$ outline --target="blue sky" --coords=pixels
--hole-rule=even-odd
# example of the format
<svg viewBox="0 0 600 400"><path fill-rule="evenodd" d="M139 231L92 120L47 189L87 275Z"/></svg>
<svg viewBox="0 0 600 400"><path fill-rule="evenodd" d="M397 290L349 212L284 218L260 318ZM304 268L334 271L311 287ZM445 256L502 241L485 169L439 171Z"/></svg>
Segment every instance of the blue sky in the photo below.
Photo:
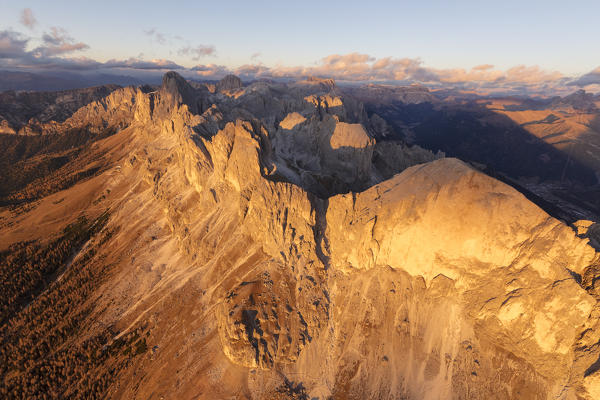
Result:
<svg viewBox="0 0 600 400"><path fill-rule="evenodd" d="M469 69L484 64L492 65L494 70L505 71L516 66L538 67L545 72L559 71L566 76L584 75L600 67L600 0L540 1L536 0L506 1L293 1L170 1L28 1L20 2L0 0L0 31L17 32L28 38L27 51L43 43L40 38L53 27L61 28L62 37L87 46L83 50L61 53L58 57L84 57L101 62L134 58L142 60L169 60L183 67L190 68L196 65L211 65L232 71L245 64L262 65L270 68L319 66L324 58L331 55L361 54L370 56L369 62L385 58L418 60L423 67L434 69ZM20 22L24 8L30 9L36 23L28 27Z"/></svg>

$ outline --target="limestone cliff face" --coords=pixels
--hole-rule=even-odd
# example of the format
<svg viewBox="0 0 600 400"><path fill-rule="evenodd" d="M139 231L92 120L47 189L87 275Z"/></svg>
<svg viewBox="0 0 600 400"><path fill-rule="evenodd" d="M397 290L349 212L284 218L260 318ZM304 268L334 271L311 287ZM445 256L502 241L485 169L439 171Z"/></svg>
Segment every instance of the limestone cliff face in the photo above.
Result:
<svg viewBox="0 0 600 400"><path fill-rule="evenodd" d="M149 352L128 359L104 394L112 398L376 398L380 399L517 398L593 398L599 390L597 360L600 355L597 294L584 285L597 277L598 254L569 228L546 214L515 190L457 161L398 143L381 150L373 138L371 121L358 102L340 97L331 83L271 85L260 82L228 94L195 89L177 75L169 72L158 91L124 88L78 111L70 120L120 127L120 132L95 143L95 150L112 165L102 174L41 200L37 207L18 216L5 210L2 216L14 222L0 228L1 243L38 239L73 220L79 212L96 213L109 208L111 216L105 230L112 232L88 262L112 266L105 282L88 296L93 305L86 334L91 337L108 325L118 330L113 342L139 328L145 331Z"/></svg>
<svg viewBox="0 0 600 400"><path fill-rule="evenodd" d="M456 159L443 159L434 162L409 168L402 173L362 193L337 196L330 199L327 219L337 221L327 233L330 240L332 257L340 260L339 268L350 266L366 269L378 264L403 266L410 274L423 276L429 282L435 275L443 274L452 279L468 274L474 275L492 266L505 266L518 269L527 267L544 278L562 279L569 276L568 270L580 274L592 261L596 253L590 246L578 239L572 229L552 218L514 189L479 172ZM463 260L470 266L465 269L459 265ZM340 223L347 225L345 229L339 230Z"/></svg>
<svg viewBox="0 0 600 400"><path fill-rule="evenodd" d="M447 329L453 329L457 342L469 342L470 351L480 352L482 343L493 338L494 343L532 367L542 377L554 382L543 385L552 396L558 396L572 376L573 369L582 368L573 365L574 345L578 339L596 303L573 279L572 274L581 274L596 258L596 253L567 226L551 218L513 189L474 170L456 159L444 159L410 169L360 194L336 196L329 200L326 235L329 245L331 266L346 273L384 267L405 271L413 277L422 277L424 287L435 287L444 282L447 298L453 300L452 318L462 322L439 320L437 326L426 327L423 335L439 335ZM455 367L440 360L435 370L440 374L428 378L445 384L446 396L450 397L453 380L448 377L464 374ZM472 364L476 378L493 382L494 369L482 353L477 364ZM465 349L458 346L446 351L453 360L466 356ZM440 346L448 344L442 334Z"/></svg>

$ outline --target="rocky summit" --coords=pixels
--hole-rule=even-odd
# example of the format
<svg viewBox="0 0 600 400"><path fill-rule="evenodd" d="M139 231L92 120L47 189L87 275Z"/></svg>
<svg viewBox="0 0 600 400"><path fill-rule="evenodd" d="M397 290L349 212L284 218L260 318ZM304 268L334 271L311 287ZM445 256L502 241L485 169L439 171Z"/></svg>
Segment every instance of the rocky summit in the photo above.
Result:
<svg viewBox="0 0 600 400"><path fill-rule="evenodd" d="M5 151L0 178L0 398L227 399L600 399L600 263L598 225L586 219L571 226L551 215L510 182L498 180L485 168L397 138L393 121L366 108L363 101L382 103L402 100L416 107L434 96L421 86L400 90L374 85L346 91L331 80L314 78L286 83L259 81L245 84L233 75L215 84L191 84L175 72L168 72L159 86L93 89L67 98L80 99L80 107L44 105L3 116L13 132L1 136ZM34 117L37 131L22 129Z"/></svg>

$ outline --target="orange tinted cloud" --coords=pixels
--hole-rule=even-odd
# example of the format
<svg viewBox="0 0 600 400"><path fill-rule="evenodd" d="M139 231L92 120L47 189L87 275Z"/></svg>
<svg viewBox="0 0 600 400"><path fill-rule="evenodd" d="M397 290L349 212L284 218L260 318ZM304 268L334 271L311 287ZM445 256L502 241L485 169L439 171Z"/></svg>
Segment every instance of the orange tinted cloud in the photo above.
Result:
<svg viewBox="0 0 600 400"><path fill-rule="evenodd" d="M312 75L332 78L345 81L409 81L437 85L453 85L474 88L495 85L499 87L508 87L515 84L521 87L562 82L565 78L561 73L546 71L537 66L517 66L505 71L494 69L494 65L488 64L479 65L469 69L439 69L426 67L420 59L386 57L378 59L366 54L354 53L343 55L335 54L324 57L315 66L307 67L298 66L294 67L285 66L267 67L263 65L245 65L231 72L258 78L265 77L288 77L293 78Z"/></svg>
<svg viewBox="0 0 600 400"><path fill-rule="evenodd" d="M23 25L30 29L34 29L37 24L37 21L33 14L32 10L30 8L26 8L22 10L20 21Z"/></svg>

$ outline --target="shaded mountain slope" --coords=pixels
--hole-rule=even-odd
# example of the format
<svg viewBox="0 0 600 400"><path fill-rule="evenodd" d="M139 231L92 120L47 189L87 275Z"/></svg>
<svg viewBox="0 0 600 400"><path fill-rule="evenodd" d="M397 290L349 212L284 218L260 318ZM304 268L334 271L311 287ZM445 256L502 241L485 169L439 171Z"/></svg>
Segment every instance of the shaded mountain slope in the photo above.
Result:
<svg viewBox="0 0 600 400"><path fill-rule="evenodd" d="M42 124L53 121L62 122L71 116L75 111L92 102L100 100L119 88L116 84L95 87L54 92L23 92L7 91L0 94L0 133L19 133L23 134L40 133L44 130Z"/></svg>
<svg viewBox="0 0 600 400"><path fill-rule="evenodd" d="M413 97L414 88L389 88L380 97L381 88L367 86L349 91L365 102L365 107L369 116L377 115L385 120L393 129L376 136L381 141L400 138L433 151L442 150L445 154L471 162L488 173L500 177L508 183L531 193L530 199L540 198L553 205L560 211L552 214L570 223L580 219L598 219L600 214L600 165L598 161L600 135L597 126L599 114L592 95L581 92L563 98L541 99L500 98L447 96L443 98L436 93L422 92L428 96Z"/></svg>

